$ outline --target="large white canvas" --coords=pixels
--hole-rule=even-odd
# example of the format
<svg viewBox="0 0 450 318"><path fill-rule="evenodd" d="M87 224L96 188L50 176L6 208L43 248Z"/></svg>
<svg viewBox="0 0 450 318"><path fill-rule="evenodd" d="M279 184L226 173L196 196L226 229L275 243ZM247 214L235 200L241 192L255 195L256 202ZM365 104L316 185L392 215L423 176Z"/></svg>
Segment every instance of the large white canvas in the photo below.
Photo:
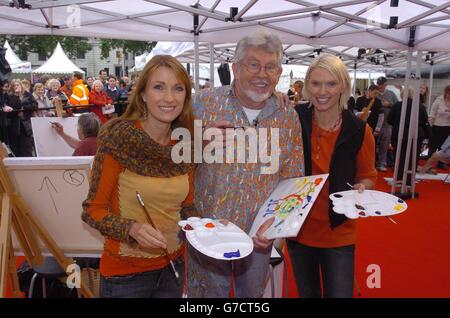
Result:
<svg viewBox="0 0 450 318"><path fill-rule="evenodd" d="M103 237L95 230L81 220L82 208L82 202L86 199L89 187L89 171L94 157L56 157L52 158L4 158L4 164L12 182L15 188L25 201L40 224L44 226L56 243L67 255L99 255L103 249ZM13 237L13 243L15 250L19 248L17 241Z"/></svg>
<svg viewBox="0 0 450 318"><path fill-rule="evenodd" d="M52 128L51 122L59 122L64 128L64 132L69 135L75 138L78 138L77 129L78 117L69 117L65 118L57 117L33 117L31 120L37 157L71 156L74 151L56 132L54 128Z"/></svg>
<svg viewBox="0 0 450 318"><path fill-rule="evenodd" d="M328 174L317 175L287 179L280 182L260 210L256 218L250 231L250 237L254 236L261 225L270 218L275 217L274 221L264 234L266 238L270 239L290 237L296 237L310 211L310 210L326 181Z"/></svg>

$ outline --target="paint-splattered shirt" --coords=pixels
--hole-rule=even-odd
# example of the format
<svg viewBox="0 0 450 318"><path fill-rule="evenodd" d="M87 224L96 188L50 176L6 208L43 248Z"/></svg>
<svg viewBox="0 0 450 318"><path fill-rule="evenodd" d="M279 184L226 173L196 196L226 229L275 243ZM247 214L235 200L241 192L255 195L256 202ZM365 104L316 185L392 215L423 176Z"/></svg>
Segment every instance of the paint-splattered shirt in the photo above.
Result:
<svg viewBox="0 0 450 318"><path fill-rule="evenodd" d="M271 148L272 136L270 128L278 128L280 152L279 161L279 169L273 174L263 174L260 168L270 166L270 163L262 163L258 154L256 163L247 162L241 163L207 163L203 162L197 166L195 185L195 202L198 213L204 217L221 218L230 220L248 233L260 208L277 185L280 179L304 175L303 149L301 135L301 128L298 116L293 108L278 106L275 96L270 97L254 122L249 123L241 103L235 95L232 87L224 86L219 88L203 90L194 98L194 112L196 119L202 119L203 125L210 126L212 122L223 120L230 121L234 127L256 127L258 142L262 136L260 128L267 128L267 149L266 154L270 154ZM248 150L248 142L245 149Z"/></svg>

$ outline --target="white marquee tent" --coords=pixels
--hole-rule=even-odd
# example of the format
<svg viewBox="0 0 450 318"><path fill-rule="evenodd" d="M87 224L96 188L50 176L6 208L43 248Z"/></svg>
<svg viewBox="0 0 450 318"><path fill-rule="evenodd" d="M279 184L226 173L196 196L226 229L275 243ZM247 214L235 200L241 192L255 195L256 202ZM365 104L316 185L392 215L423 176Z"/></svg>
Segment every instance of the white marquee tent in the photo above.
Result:
<svg viewBox="0 0 450 318"><path fill-rule="evenodd" d="M31 9L18 9L9 3L19 6L19 2L15 0L0 0L1 11L0 20L2 27L0 32L4 34L47 34L102 37L141 40L176 41L193 41L197 35L199 42L218 43L234 43L245 34L262 27L277 33L285 44L340 45L404 50L411 46L419 50L448 51L450 42L450 2L445 0L401 0L397 1L375 0L317 0L313 2L301 0L245 0L179 0L175 1L157 0L25 0L25 5ZM416 28L412 43L410 31L411 26ZM398 6L392 7L391 2L398 2ZM231 8L238 8L232 14Z"/></svg>
<svg viewBox="0 0 450 318"><path fill-rule="evenodd" d="M24 62L15 54L7 40L6 42L5 40L4 47L6 50L5 56L6 60L9 64L13 73L31 73L32 68L31 67L31 63L29 62Z"/></svg>
<svg viewBox="0 0 450 318"><path fill-rule="evenodd" d="M339 54L352 70L355 65L358 70L382 66L393 68L406 66L408 50L437 52L430 60L435 64L450 62L449 46L450 40L450 0L317 0L313 2L301 0L100 0L24 0L23 6L16 0L0 0L0 22L2 26L0 34L48 34L160 41L195 42L194 56L197 65L201 62L219 62L214 55L221 59L230 58L235 43L244 35L263 28L279 35L285 45L285 61L291 64L307 64L318 50ZM421 52L424 62L430 52ZM360 54L360 48L364 48L364 53Z"/></svg>
<svg viewBox="0 0 450 318"><path fill-rule="evenodd" d="M199 48L199 60L200 64L199 69L200 84L203 84L203 79L212 79L211 84L215 86L220 86L219 76L217 70L219 66L218 62L230 62L234 54L234 45L228 44L215 46L213 49L213 72L211 72L211 63L209 48L207 44L201 44ZM159 41L150 53L147 52L139 56L135 57L135 66L129 71L133 72L142 70L147 62L155 55L166 54L176 57L180 61L184 63L190 63L195 62L194 43L190 42L171 42ZM296 63L286 64L283 64L283 71L277 86L277 90L286 92L289 88L293 79L302 79L305 77L307 66ZM375 65L365 65L371 67L368 69L361 69L360 67L356 73L356 78L361 79L375 79L381 76L386 76L382 69L377 69ZM285 45L284 48L286 55L291 52L292 45ZM315 54L312 47L304 45L304 47L308 47L311 54ZM352 71L350 75L353 79L355 75ZM307 58L312 61L312 56ZM306 64L306 59L303 63Z"/></svg>
<svg viewBox="0 0 450 318"><path fill-rule="evenodd" d="M76 66L67 56L64 52L59 42L53 53L49 59L45 63L31 73L38 74L71 74L74 72L79 72L83 74L86 73Z"/></svg>

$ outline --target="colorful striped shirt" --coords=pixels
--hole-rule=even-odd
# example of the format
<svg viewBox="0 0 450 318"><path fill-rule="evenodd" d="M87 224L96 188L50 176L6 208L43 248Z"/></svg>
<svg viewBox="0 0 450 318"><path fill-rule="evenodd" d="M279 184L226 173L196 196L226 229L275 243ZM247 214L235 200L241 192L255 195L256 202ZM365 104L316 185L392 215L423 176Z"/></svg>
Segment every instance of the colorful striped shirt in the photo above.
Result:
<svg viewBox="0 0 450 318"><path fill-rule="evenodd" d="M288 106L279 106L275 96L271 96L253 123L259 142L264 140L264 132L259 128L266 128L267 136L267 149L266 154L270 154L272 142L277 136L271 132L271 128L278 128L280 153L279 158L279 169L274 173L268 174L264 173L264 168L274 163L263 163L259 154L255 162L231 163L205 163L204 159L198 166L196 172L194 196L197 211L202 217L223 218L229 220L248 232L260 208L277 185L280 180L284 178L303 176L304 172L303 149L300 122L294 109ZM216 121L223 120L230 121L234 127L247 127L251 126L244 111L243 106L236 96L232 87L224 86L219 88L202 90L194 99L194 114L196 118L202 120L202 124L207 126ZM249 146L246 142L246 158L248 153ZM261 144L258 144L258 150L261 150Z"/></svg>

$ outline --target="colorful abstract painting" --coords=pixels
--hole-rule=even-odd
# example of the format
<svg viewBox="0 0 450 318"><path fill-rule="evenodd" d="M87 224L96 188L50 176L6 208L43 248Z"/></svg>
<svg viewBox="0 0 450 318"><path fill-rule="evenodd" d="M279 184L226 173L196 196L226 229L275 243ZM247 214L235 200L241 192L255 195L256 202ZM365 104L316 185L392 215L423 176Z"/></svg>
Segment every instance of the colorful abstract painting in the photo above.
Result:
<svg viewBox="0 0 450 318"><path fill-rule="evenodd" d="M270 227L265 233L265 237L269 239L289 237L296 237L310 210L328 177L328 174L323 174L304 177L292 178L281 181L265 203L261 208L254 222L249 236L254 236L259 227L267 220L274 217L274 221Z"/></svg>

